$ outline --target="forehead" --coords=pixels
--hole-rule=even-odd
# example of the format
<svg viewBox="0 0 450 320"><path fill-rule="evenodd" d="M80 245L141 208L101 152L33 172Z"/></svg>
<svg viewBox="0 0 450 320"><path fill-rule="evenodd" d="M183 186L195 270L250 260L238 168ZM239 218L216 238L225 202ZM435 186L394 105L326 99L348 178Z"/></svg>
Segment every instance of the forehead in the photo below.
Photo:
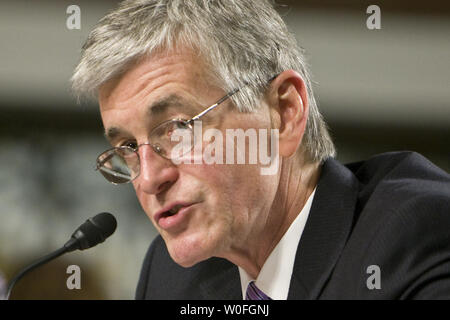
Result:
<svg viewBox="0 0 450 320"><path fill-rule="evenodd" d="M113 108L119 108L126 105L130 101L138 99L144 99L149 95L157 91L163 92L175 85L182 86L186 89L190 88L191 90L202 85L206 85L208 74L205 70L206 69L199 58L189 51L185 50L180 52L162 53L156 54L139 60L129 65L128 69L118 77L108 81L99 88L99 101L101 112Z"/></svg>
<svg viewBox="0 0 450 320"><path fill-rule="evenodd" d="M121 137L140 136L144 137L149 128L176 116L186 118L194 116L223 95L223 91L214 84L200 59L190 52L177 52L175 53L165 53L151 56L136 62L121 76L109 81L100 87L99 94L100 111L105 131L106 138L112 143L118 141Z"/></svg>

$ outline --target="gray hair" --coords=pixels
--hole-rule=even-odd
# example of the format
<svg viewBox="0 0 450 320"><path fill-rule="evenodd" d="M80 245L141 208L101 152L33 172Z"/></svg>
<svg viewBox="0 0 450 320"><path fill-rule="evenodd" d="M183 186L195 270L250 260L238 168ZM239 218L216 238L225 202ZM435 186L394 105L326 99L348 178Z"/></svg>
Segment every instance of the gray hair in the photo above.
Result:
<svg viewBox="0 0 450 320"><path fill-rule="evenodd" d="M189 47L196 50L205 62L216 84L227 92L247 84L249 84L232 97L233 102L239 111L244 112L254 111L263 97L269 79L285 70L292 69L300 74L306 85L309 104L309 116L302 144L304 153L309 161L322 162L327 158L335 155L335 149L314 97L310 78L303 51L297 44L295 38L288 30L284 22L269 0L129 0L121 2L119 7L101 19L89 36L82 49L82 57L72 77L72 88L79 100L82 96L95 97L101 85L125 72L131 63L156 52L169 51L178 47Z"/></svg>

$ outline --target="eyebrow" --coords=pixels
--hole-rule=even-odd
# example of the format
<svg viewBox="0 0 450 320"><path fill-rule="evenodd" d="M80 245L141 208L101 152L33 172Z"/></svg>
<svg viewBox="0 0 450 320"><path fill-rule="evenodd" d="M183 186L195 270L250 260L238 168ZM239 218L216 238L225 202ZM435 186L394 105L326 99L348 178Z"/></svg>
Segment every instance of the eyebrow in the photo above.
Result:
<svg viewBox="0 0 450 320"><path fill-rule="evenodd" d="M147 117L151 118L163 115L165 113L170 109L179 109L183 108L187 111L194 110L193 104L188 101L180 96L175 94L170 95L162 98L151 104L147 109ZM110 143L116 138L128 132L118 127L110 127L105 131L104 136Z"/></svg>
<svg viewBox="0 0 450 320"><path fill-rule="evenodd" d="M169 108L177 108L175 109L186 108L187 110L194 109L192 104L188 101L180 96L175 94L171 94L170 96L164 97L150 105L147 112L148 116L152 117L160 115L168 111Z"/></svg>
<svg viewBox="0 0 450 320"><path fill-rule="evenodd" d="M122 130L117 127L111 127L105 131L104 136L107 140L111 142L113 139L121 134Z"/></svg>

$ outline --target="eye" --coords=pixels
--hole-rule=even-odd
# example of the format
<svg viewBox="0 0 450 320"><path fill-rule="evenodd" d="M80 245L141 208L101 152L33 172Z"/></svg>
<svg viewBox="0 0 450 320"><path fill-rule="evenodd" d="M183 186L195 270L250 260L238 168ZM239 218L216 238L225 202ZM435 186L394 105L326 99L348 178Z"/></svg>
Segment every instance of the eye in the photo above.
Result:
<svg viewBox="0 0 450 320"><path fill-rule="evenodd" d="M134 141L126 141L120 144L120 148L121 147L123 146L132 148L133 149L137 149L137 143Z"/></svg>
<svg viewBox="0 0 450 320"><path fill-rule="evenodd" d="M163 153L163 149L162 148L159 144L155 144L154 146L153 144L153 149L154 149L156 153L162 154Z"/></svg>

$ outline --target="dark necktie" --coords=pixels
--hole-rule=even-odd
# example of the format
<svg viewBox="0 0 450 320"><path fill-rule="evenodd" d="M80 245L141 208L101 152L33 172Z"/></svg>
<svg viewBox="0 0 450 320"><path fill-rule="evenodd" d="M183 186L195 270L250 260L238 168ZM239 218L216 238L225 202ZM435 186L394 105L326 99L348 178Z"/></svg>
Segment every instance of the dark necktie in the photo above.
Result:
<svg viewBox="0 0 450 320"><path fill-rule="evenodd" d="M246 300L272 300L272 299L259 289L254 282L255 281L251 281L248 286L247 288L246 295Z"/></svg>

